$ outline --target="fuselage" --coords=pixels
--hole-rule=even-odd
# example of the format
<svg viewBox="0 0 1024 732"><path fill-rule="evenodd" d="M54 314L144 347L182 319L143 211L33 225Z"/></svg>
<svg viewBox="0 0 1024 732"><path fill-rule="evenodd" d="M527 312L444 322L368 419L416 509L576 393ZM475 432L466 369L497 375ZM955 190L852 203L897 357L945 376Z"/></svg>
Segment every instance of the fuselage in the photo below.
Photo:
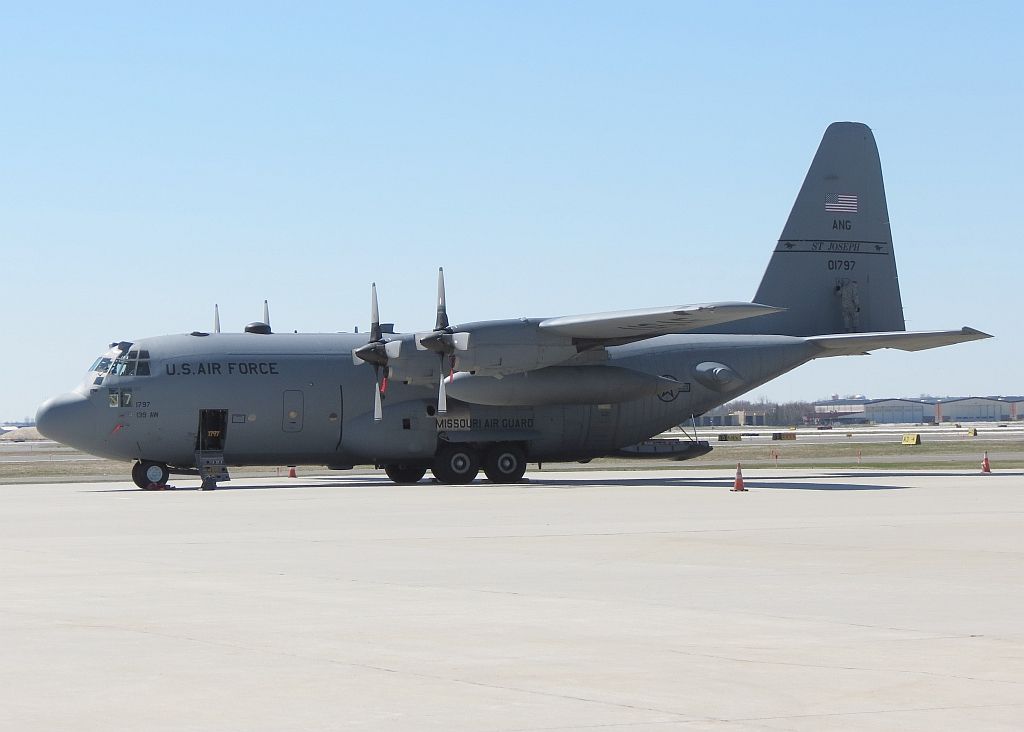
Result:
<svg viewBox="0 0 1024 732"><path fill-rule="evenodd" d="M339 466L430 461L440 442L520 443L531 461L579 460L599 456L645 440L733 398L815 357L815 349L798 336L670 335L606 349L586 361L594 367L605 365L671 379L679 384L642 398L598 404L577 403L492 406L449 400L446 415L437 414L436 377L406 381L392 378L387 387L382 420L373 421L374 370L351 355L367 339L359 334L273 334L233 333L159 336L115 345L74 391L52 399L40 408L37 420L42 434L92 454L114 459L157 461L182 468L194 465L196 451L213 443L229 465L313 464Z"/></svg>

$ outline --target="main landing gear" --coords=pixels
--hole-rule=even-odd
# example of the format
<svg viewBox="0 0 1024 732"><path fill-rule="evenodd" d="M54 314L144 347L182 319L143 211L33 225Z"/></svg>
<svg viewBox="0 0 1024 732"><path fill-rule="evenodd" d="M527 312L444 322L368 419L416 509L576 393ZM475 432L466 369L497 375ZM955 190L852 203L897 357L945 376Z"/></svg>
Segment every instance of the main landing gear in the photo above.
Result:
<svg viewBox="0 0 1024 732"><path fill-rule="evenodd" d="M486 446L481 450L468 443L444 444L438 452L430 471L439 482L447 484L468 484L475 479L482 465L485 474L491 482L501 484L517 483L522 479L526 469L526 458L524 450L515 444L495 444Z"/></svg>
<svg viewBox="0 0 1024 732"><path fill-rule="evenodd" d="M522 479L526 469L526 457L524 451L516 445L503 445L499 444L490 447L485 453L483 464L484 471L489 480L494 483L517 483Z"/></svg>
<svg viewBox="0 0 1024 732"><path fill-rule="evenodd" d="M426 466L419 466L403 464L392 464L385 466L385 472L390 479L397 484L403 485L417 483L424 477L426 470Z"/></svg>
<svg viewBox="0 0 1024 732"><path fill-rule="evenodd" d="M477 451L469 444L448 444L441 447L435 458L431 471L439 482L447 484L466 484L472 482L478 473L480 465L480 461Z"/></svg>

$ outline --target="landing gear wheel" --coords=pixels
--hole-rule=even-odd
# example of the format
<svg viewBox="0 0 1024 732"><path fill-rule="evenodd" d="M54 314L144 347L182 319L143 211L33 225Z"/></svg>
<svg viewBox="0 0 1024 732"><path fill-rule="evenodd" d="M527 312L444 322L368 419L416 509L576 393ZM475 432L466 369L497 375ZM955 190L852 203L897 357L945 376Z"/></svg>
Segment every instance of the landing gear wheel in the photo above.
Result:
<svg viewBox="0 0 1024 732"><path fill-rule="evenodd" d="M395 484L414 484L420 481L424 476L426 472L426 467L400 464L385 465L385 473Z"/></svg>
<svg viewBox="0 0 1024 732"><path fill-rule="evenodd" d="M133 466L132 471L132 478L134 483L139 487L143 489L148 488L152 483L162 487L165 486L169 478L169 472L165 464L148 461L140 461Z"/></svg>
<svg viewBox="0 0 1024 732"><path fill-rule="evenodd" d="M487 477L491 482L501 484L510 484L519 482L525 473L527 464L524 450L514 445L494 445L487 450L484 459L483 468Z"/></svg>
<svg viewBox="0 0 1024 732"><path fill-rule="evenodd" d="M449 484L468 484L475 478L479 470L479 458L476 451L468 445L446 445L440 450L435 458L431 471L436 478L442 483Z"/></svg>

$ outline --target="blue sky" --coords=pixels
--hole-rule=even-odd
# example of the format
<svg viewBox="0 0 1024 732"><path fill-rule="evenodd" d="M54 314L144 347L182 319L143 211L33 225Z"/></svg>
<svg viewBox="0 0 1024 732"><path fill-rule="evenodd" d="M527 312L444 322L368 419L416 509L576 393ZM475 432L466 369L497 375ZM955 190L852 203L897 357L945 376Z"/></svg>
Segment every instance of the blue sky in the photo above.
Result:
<svg viewBox="0 0 1024 732"><path fill-rule="evenodd" d="M859 120L873 127L881 153L908 329L977 326L998 338L920 354L889 353L814 362L752 393L781 400L863 392L869 396L1024 393L1020 318L1022 169L1021 6L1009 2L946 7L925 3L468 3L137 4L28 4L4 11L0 74L4 102L0 122L0 285L6 314L0 420L30 415L44 398L72 387L109 341L210 327L214 301L228 330L258 318L265 297L277 330L330 331L367 327L369 282L377 281L384 318L409 331L432 325L435 267L445 266L452 321L564 314L752 297L823 130L832 120Z"/></svg>

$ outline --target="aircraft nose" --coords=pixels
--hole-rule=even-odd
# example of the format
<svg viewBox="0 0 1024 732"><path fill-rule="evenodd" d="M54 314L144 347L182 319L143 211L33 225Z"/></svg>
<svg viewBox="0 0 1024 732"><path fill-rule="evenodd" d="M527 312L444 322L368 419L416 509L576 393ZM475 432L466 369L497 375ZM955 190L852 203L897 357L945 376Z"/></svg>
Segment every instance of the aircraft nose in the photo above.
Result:
<svg viewBox="0 0 1024 732"><path fill-rule="evenodd" d="M79 394L71 392L56 396L41 405L36 413L36 427L43 436L61 443L71 445L76 442L81 442L82 437L90 432L88 399Z"/></svg>

